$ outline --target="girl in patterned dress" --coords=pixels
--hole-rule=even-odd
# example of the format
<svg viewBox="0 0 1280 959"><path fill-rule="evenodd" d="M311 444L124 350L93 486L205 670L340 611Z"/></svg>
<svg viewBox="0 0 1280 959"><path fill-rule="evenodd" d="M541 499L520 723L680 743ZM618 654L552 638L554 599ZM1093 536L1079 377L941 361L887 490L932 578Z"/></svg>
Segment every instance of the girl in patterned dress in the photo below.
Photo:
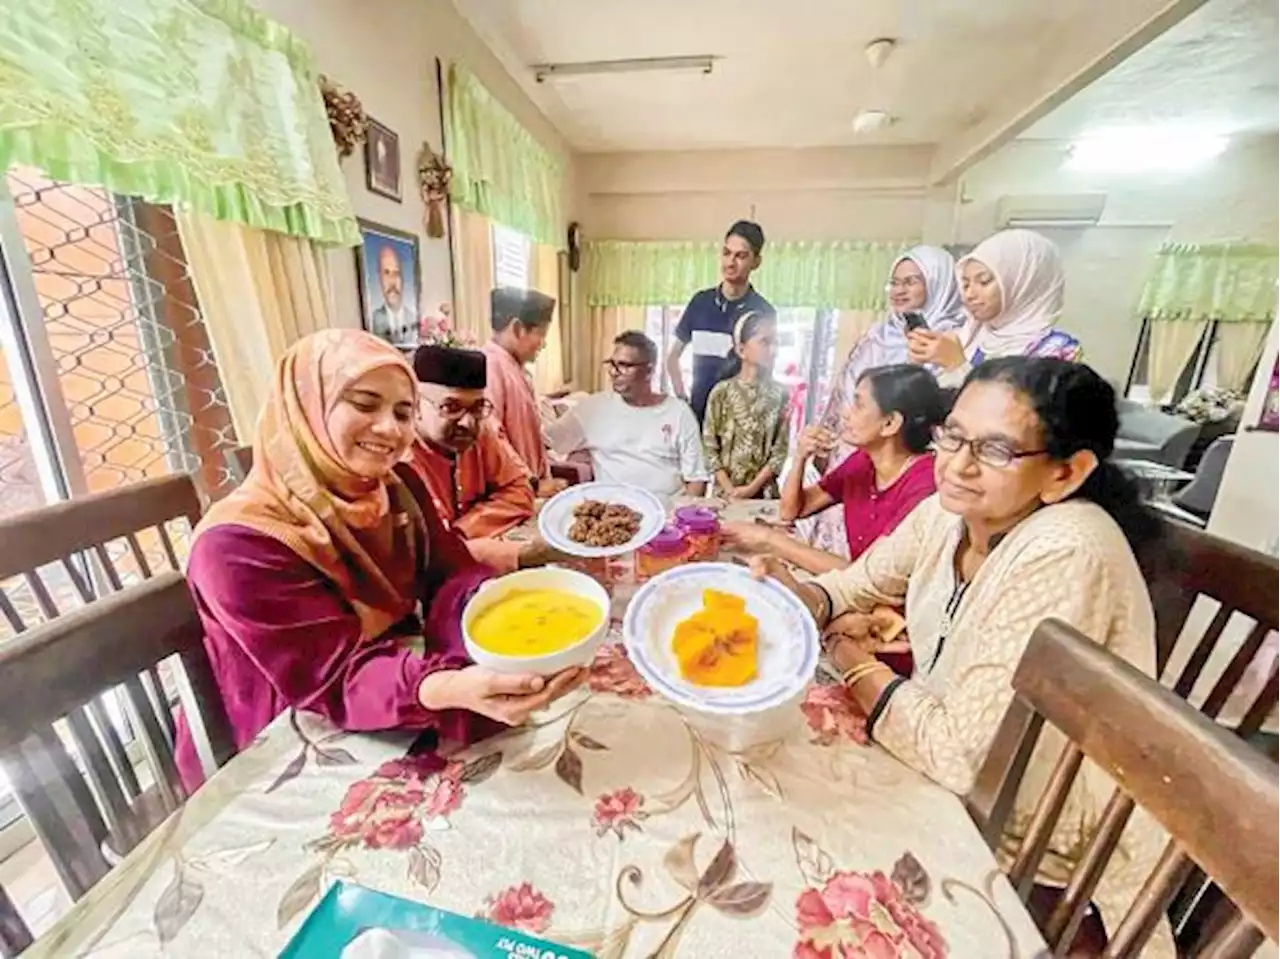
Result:
<svg viewBox="0 0 1280 959"><path fill-rule="evenodd" d="M777 498L777 478L781 473L788 454L788 391L771 376L776 349L777 317L767 313L749 312L740 317L734 328L734 352L727 358L721 379L709 394L703 429L703 442L707 465L721 494L733 499Z"/></svg>

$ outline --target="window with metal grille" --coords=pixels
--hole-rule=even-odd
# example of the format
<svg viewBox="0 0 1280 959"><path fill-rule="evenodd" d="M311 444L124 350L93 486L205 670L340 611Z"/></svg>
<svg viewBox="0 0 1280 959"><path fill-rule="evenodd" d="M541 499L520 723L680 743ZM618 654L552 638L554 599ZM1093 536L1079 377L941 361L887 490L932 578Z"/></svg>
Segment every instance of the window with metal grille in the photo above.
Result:
<svg viewBox="0 0 1280 959"><path fill-rule="evenodd" d="M222 384L171 210L98 188L53 181L30 169L12 168L0 180L0 518L48 504L174 472L192 473L204 497L217 498L234 485L222 452L238 445ZM39 572L60 613L84 601L67 569L49 566ZM16 579L0 582L0 589L27 627L45 618L27 583ZM125 586L142 576L140 560L123 540L107 546ZM143 562L153 569L166 567L166 548L156 531L142 531L136 536ZM88 556L71 558L84 583L94 583L96 560ZM178 556L184 560L190 532L175 522L169 532ZM0 825L16 816L0 779ZM0 616L0 643L16 632L12 622ZM127 725L112 701L107 709L127 737Z"/></svg>

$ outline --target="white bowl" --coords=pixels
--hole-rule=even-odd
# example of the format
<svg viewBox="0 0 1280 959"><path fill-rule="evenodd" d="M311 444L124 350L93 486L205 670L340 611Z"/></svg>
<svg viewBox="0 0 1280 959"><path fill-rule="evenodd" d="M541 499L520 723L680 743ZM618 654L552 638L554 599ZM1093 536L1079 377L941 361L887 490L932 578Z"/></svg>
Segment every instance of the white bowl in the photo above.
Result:
<svg viewBox="0 0 1280 959"><path fill-rule="evenodd" d="M474 663L497 672L510 674L529 673L551 675L572 667L585 666L591 662L608 628L611 604L609 595L598 582L585 574L555 566L514 572L485 583L466 605L461 618L465 648ZM477 616L513 591L549 589L575 594L593 602L600 610L602 620L596 630L570 646L546 655L523 657L500 655L487 650L475 643L471 635L471 625Z"/></svg>
<svg viewBox="0 0 1280 959"><path fill-rule="evenodd" d="M815 675L820 648L819 633L810 612L794 594L773 579L755 580L743 566L718 563L695 563L670 568L652 579L632 598L623 620L625 648L633 665L653 689L678 706L717 716L742 716L781 711L798 699ZM747 610L759 623L759 668L757 677L741 687L724 688L700 686L684 679L669 644L677 624L702 607L702 591L711 588L745 598Z"/></svg>

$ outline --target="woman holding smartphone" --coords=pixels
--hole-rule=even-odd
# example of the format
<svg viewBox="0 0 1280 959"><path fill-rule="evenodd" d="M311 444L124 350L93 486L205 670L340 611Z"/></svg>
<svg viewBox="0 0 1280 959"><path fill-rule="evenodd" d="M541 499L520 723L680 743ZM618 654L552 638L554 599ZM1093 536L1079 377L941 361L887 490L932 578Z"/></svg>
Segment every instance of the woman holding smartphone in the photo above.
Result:
<svg viewBox="0 0 1280 959"><path fill-rule="evenodd" d="M853 448L841 439L842 423L852 408L861 376L869 369L909 362L908 336L914 329L943 333L960 329L965 319L954 259L945 249L924 245L911 248L894 263L887 287L890 310L857 341L834 379L832 391L818 425L835 439L830 447L812 456L819 477L832 472L849 456ZM817 514L800 535L820 551L846 556L847 543L841 510L828 510Z"/></svg>

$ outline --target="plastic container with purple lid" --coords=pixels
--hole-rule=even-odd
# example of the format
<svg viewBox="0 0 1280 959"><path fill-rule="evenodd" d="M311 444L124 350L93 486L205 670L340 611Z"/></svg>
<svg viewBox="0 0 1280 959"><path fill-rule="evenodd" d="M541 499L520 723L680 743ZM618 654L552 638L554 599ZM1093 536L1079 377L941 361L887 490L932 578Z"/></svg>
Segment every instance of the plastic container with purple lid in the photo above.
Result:
<svg viewBox="0 0 1280 959"><path fill-rule="evenodd" d="M718 514L710 508L698 506L685 506L676 510L674 516L675 525L684 531L689 541L690 557L695 561L718 561L721 543L721 532Z"/></svg>
<svg viewBox="0 0 1280 959"><path fill-rule="evenodd" d="M636 551L636 572L638 580L644 581L666 570L685 563L690 557L690 547L689 540L684 531L677 526L667 525L646 544Z"/></svg>

